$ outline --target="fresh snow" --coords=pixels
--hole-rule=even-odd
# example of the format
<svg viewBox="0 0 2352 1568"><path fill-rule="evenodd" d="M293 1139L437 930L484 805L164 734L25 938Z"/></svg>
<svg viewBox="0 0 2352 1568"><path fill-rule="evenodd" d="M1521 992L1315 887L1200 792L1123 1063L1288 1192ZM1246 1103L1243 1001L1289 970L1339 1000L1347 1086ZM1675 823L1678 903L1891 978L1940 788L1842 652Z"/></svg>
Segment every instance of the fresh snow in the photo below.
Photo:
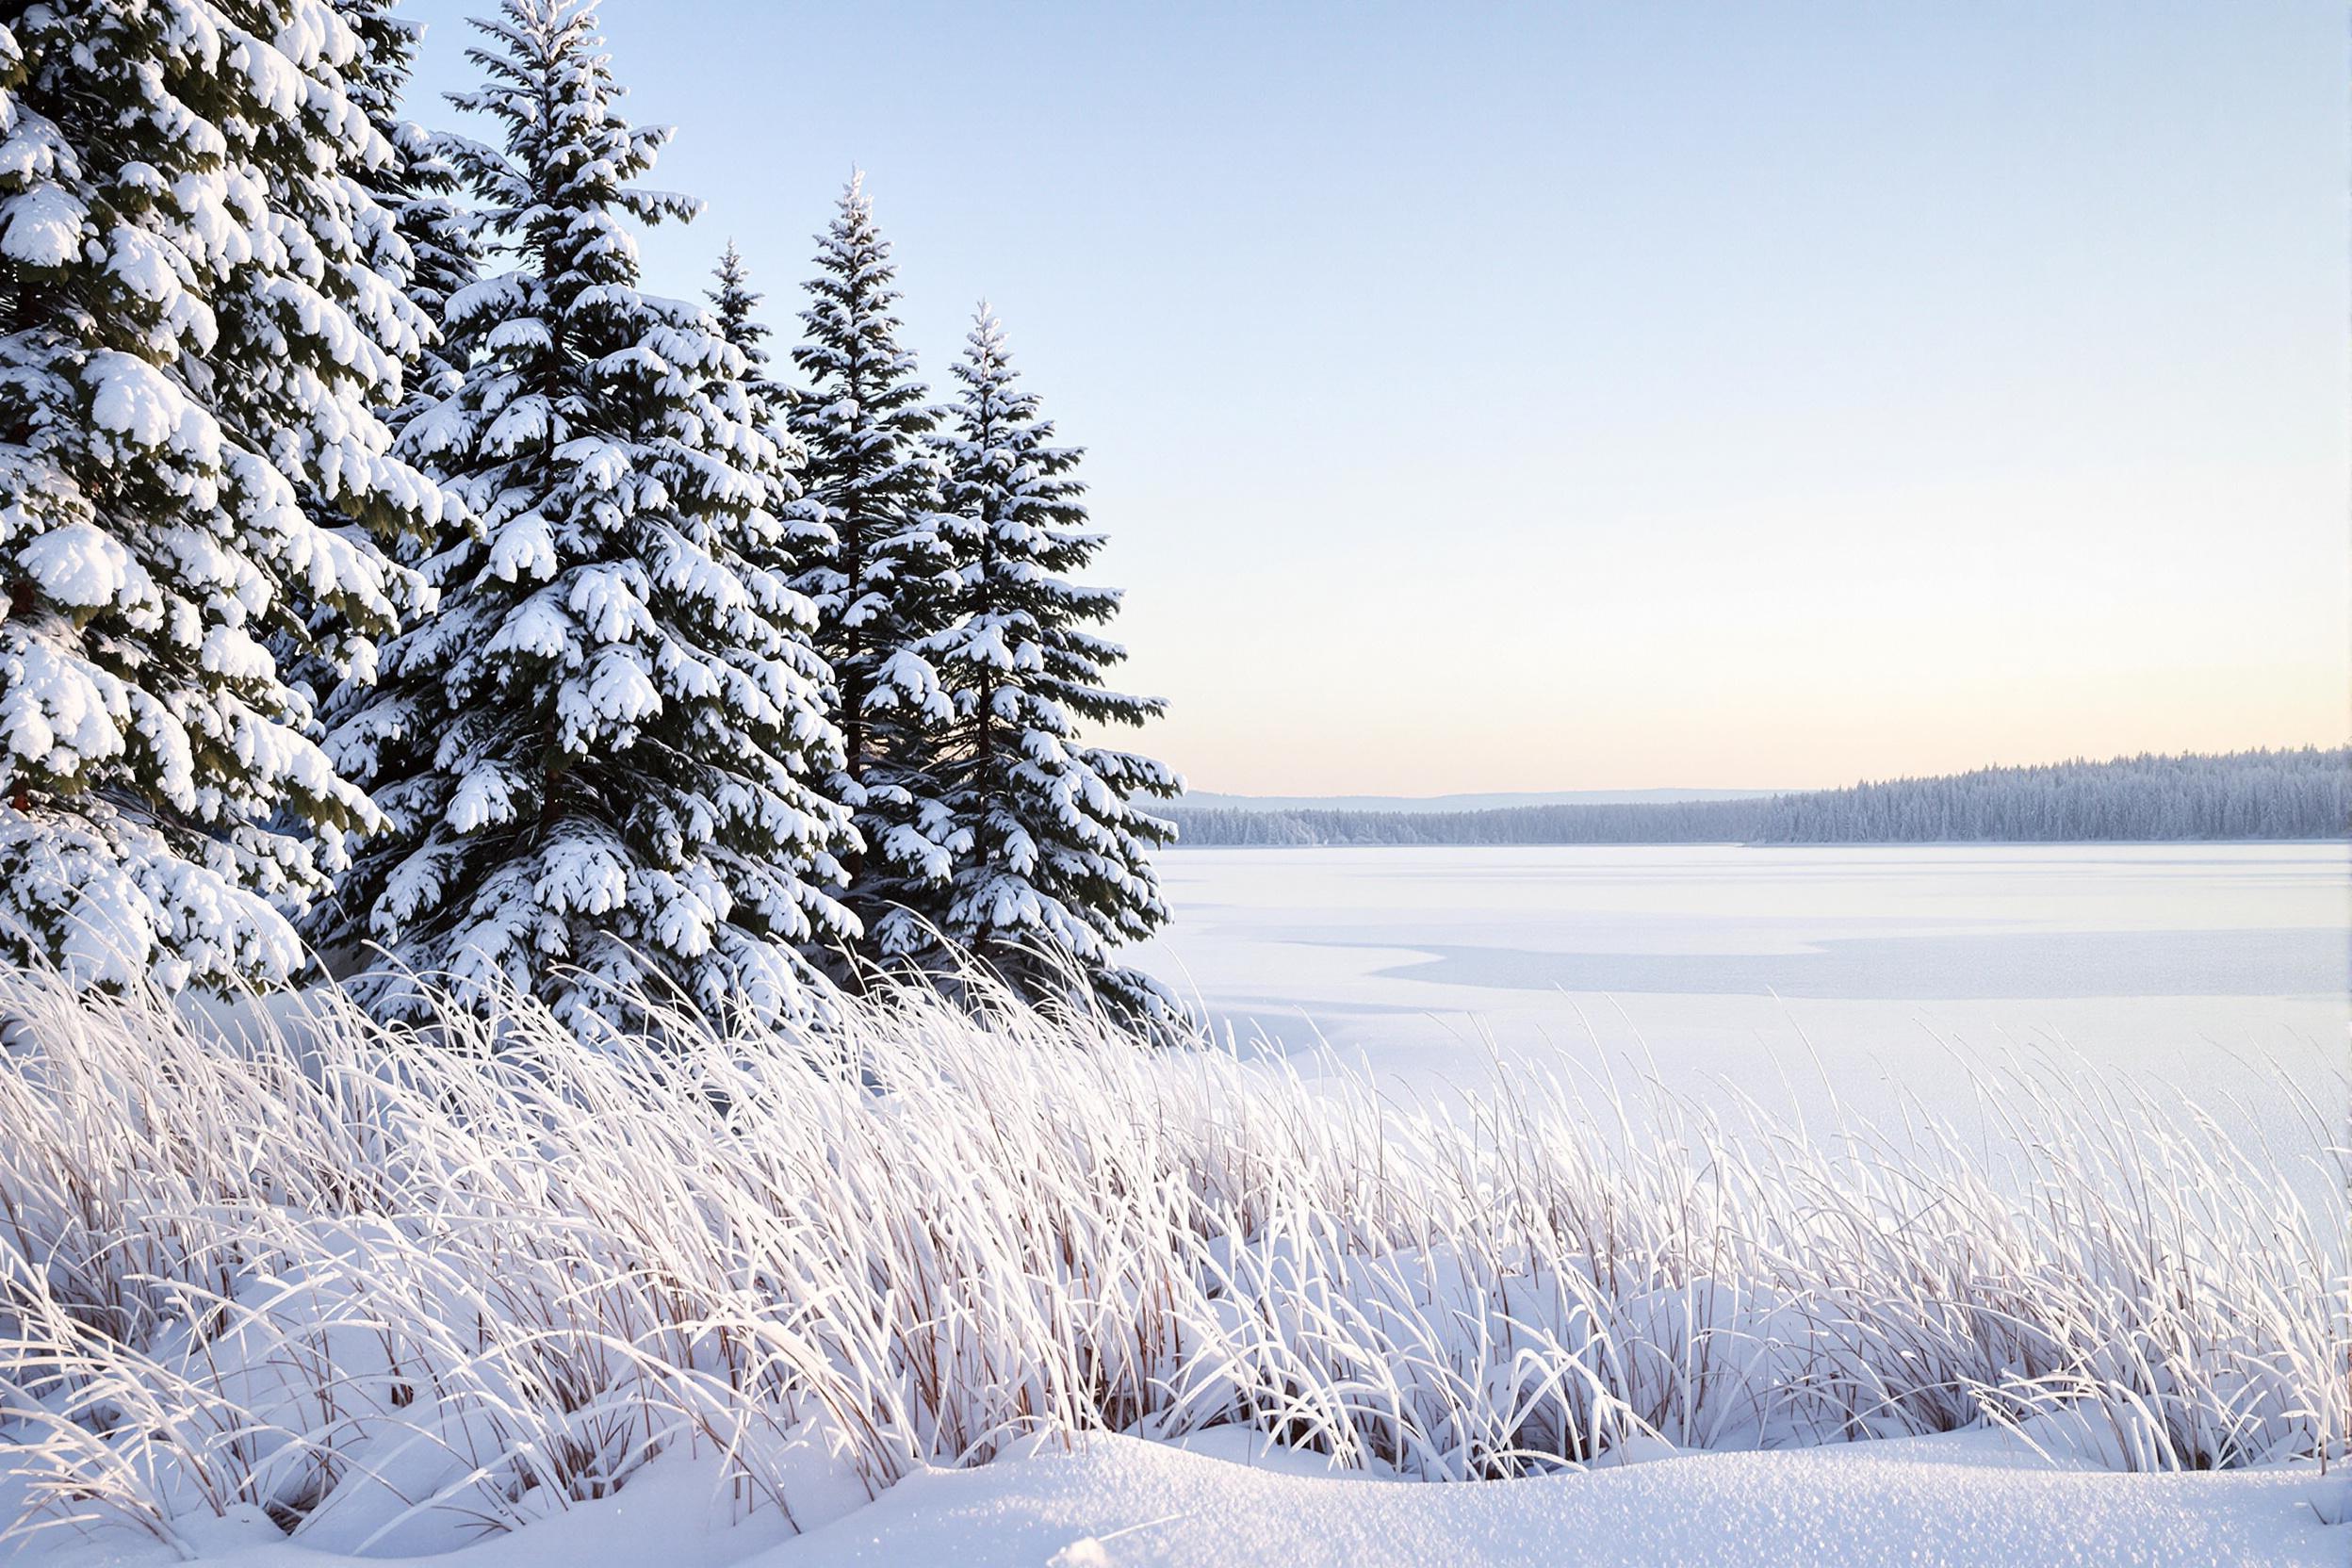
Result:
<svg viewBox="0 0 2352 1568"><path fill-rule="evenodd" d="M1807 1449L1689 1457L1530 1480L1437 1485L1317 1478L1288 1455L1238 1463L1127 1438L1094 1438L1069 1454L1037 1442L1028 1456L974 1470L918 1474L866 1509L753 1559L759 1568L836 1568L933 1563L967 1568L1368 1568L1445 1564L1452 1568L1703 1568L1710 1566L1834 1568L1901 1564L2007 1568L2132 1563L2340 1567L2352 1553L2352 1528L2327 1527L2320 1514L2352 1503L2352 1484L2306 1473L2117 1476L2049 1463L1992 1434L1966 1433Z"/></svg>
<svg viewBox="0 0 2352 1568"><path fill-rule="evenodd" d="M1421 1484L1330 1472L1320 1456L1273 1448L1237 1429L1216 1429L1180 1446L1102 1435L1069 1444L1035 1438L984 1467L920 1470L870 1503L847 1481L803 1500L798 1536L773 1511L744 1516L709 1457L659 1460L619 1494L423 1560L451 1568L2070 1568L2128 1564L2341 1568L2352 1552L2352 1479L2310 1469L2122 1476L2036 1454L2017 1439L1982 1431L1771 1452L1673 1455L1583 1473L1489 1483ZM172 1552L110 1529L92 1538L51 1532L0 1560L11 1568L139 1568L178 1560ZM206 1526L202 1560L226 1568L338 1568L367 1560L292 1545L264 1520Z"/></svg>
<svg viewBox="0 0 2352 1568"><path fill-rule="evenodd" d="M27 267L48 268L60 266L72 259L79 248L81 231L88 215L86 208L68 192L55 186L37 186L0 207L0 254Z"/></svg>

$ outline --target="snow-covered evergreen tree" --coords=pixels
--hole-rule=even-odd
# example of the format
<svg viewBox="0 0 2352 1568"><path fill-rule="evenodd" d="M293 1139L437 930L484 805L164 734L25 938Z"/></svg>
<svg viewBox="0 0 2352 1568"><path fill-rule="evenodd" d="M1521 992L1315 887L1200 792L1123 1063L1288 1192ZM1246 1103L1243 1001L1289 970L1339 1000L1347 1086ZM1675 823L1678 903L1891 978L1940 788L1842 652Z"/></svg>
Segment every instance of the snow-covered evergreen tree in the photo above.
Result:
<svg viewBox="0 0 2352 1568"><path fill-rule="evenodd" d="M933 760L939 793L952 825L947 842L955 866L939 930L1036 1000L1054 994L1073 961L1106 1003L1156 1022L1175 1018L1173 1001L1149 978L1111 962L1111 946L1147 936L1168 917L1149 855L1173 838L1170 825L1136 808L1135 796L1175 797L1182 781L1156 761L1084 742L1080 724L1137 726L1165 710L1163 701L1106 690L1103 674L1125 651L1091 630L1116 612L1119 592L1070 582L1104 542L1088 525L1075 449L1059 447L1036 396L1020 385L997 318L983 305L954 371L960 394L940 442L946 460L944 532L956 553L949 628L923 645L951 696L955 718Z"/></svg>
<svg viewBox="0 0 2352 1568"><path fill-rule="evenodd" d="M397 0L335 0L363 46L351 94L388 149L384 162L361 175L363 182L391 223L368 235L371 257L378 269L397 277L432 329L419 345L419 363L407 379L405 402L387 416L396 436L415 415L436 404L456 387L461 367L451 360L441 329L449 297L475 281L482 268L472 220L460 203L461 185L446 136L428 129L403 114L423 27L398 13Z"/></svg>
<svg viewBox="0 0 2352 1568"><path fill-rule="evenodd" d="M776 529L764 473L776 460L742 381L745 364L698 308L644 294L627 221L691 216L694 203L638 187L669 133L624 122L592 13L571 0L507 0L470 56L489 80L456 101L503 126L503 147L455 146L486 229L511 252L513 269L460 290L447 305L452 356L468 365L461 390L411 423L406 437L466 503L475 531L431 562L441 612L386 650L382 688L334 731L335 753L373 783L393 829L367 845L342 892L343 937L367 936L470 1001L501 977L534 990L578 1025L628 1020L616 990L671 981L698 1005L776 1017L810 1004L799 947L852 930L824 887L841 880L847 813L811 786L841 767L840 735L823 713L820 675L792 624L808 611L780 578L747 560ZM363 988L386 1011L404 1012L418 1000L397 975Z"/></svg>
<svg viewBox="0 0 2352 1568"><path fill-rule="evenodd" d="M758 314L764 296L751 286L748 270L736 245L729 240L714 269L714 286L705 294L721 335L744 357L745 367L743 381L747 391L774 422L780 426L794 401L790 388L770 375L771 355L765 344L772 333Z"/></svg>
<svg viewBox="0 0 2352 1568"><path fill-rule="evenodd" d="M348 94L380 139L379 158L352 173L375 204L368 223L356 237L368 265L400 289L420 317L420 334L403 375L401 402L380 410L398 445L400 435L411 419L456 388L458 371L445 351L441 324L449 297L478 276L480 258L470 221L456 200L458 178L438 137L402 115L423 27L398 13L397 0L332 0L358 41L358 53L345 75ZM314 646L334 630L333 613L315 612L301 634L281 634L271 642L271 650L302 699L321 714L353 701L353 692L337 693L339 670ZM433 551L434 534L405 531L374 541L396 560L414 566ZM326 527L351 529L331 505L314 496L309 510ZM449 507L442 524L445 532L464 526L459 508Z"/></svg>
<svg viewBox="0 0 2352 1568"><path fill-rule="evenodd" d="M368 237L388 223L363 183L388 152L353 92L366 65L355 31L327 0L85 0L0 11L0 953L56 957L84 983L282 980L300 965L302 950L281 907L300 907L341 861L343 833L375 821L368 800L304 735L311 716L267 648L274 638L305 633L325 656L363 675L419 586L368 541L434 522L440 493L390 454L390 433L372 409L397 401L424 326L399 282L372 266ZM349 532L319 526L313 504L358 525Z"/></svg>
<svg viewBox="0 0 2352 1568"><path fill-rule="evenodd" d="M769 488L767 510L779 524L775 531L747 542L745 552L755 564L794 583L828 558L836 541L833 531L801 504L806 454L787 417L795 399L791 388L768 375L770 357L765 345L771 332L757 314L763 296L752 287L741 254L730 240L714 270L715 286L706 293L719 335L744 358L743 385L760 427L773 446L773 461L759 466L760 476ZM814 675L823 683L826 710L831 713L838 699L830 669L811 652ZM814 607L796 594L795 599L813 618Z"/></svg>
<svg viewBox="0 0 2352 1568"><path fill-rule="evenodd" d="M921 645L944 626L946 549L938 533L938 469L925 439L936 423L912 357L897 341L895 267L875 225L861 176L853 176L819 245L817 275L807 285L806 336L792 356L809 384L795 399L789 420L807 455L797 520L806 531L812 562L797 581L818 612L818 647L833 671L847 760L830 792L853 806L864 850L853 859L845 898L866 929L865 957L889 966L928 947L925 922L939 911L950 863L942 841L949 827L928 773L937 732L953 712Z"/></svg>
<svg viewBox="0 0 2352 1568"><path fill-rule="evenodd" d="M757 421L773 447L768 461L751 464L765 489L764 512L775 525L744 539L743 551L753 565L787 585L799 583L808 572L829 558L837 537L801 503L806 453L788 423L795 397L791 386L770 376L769 329L759 314L763 295L753 287L741 253L730 239L714 269L714 286L706 293L719 335L743 357L743 384ZM832 670L815 647L816 607L797 587L784 589L794 611L788 630L796 665L808 675L828 717L839 713L839 692ZM861 930L843 906L844 921L821 928L810 955L838 972ZM818 786L836 801L845 776L838 766ZM853 830L849 847L853 858L858 843Z"/></svg>

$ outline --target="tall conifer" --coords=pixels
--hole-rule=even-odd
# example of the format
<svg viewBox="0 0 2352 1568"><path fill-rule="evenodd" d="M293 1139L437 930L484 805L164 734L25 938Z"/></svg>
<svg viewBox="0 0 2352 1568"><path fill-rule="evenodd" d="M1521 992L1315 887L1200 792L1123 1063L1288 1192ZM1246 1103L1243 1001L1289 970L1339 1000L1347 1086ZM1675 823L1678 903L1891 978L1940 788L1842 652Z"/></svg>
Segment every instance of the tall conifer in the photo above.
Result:
<svg viewBox="0 0 2352 1568"><path fill-rule="evenodd" d="M448 298L478 276L480 259L469 220L456 201L459 182L442 138L405 117L406 98L422 33L422 25L400 14L397 0L332 0L357 40L357 53L345 76L351 106L366 115L376 139L374 155L351 174L372 201L373 210L355 237L364 263L399 288L416 314L417 336L405 360L399 400L378 407L400 452L399 437L411 418L455 389L457 371L448 355L443 325ZM359 669L351 679L322 645L335 635L334 612L312 610L301 633L280 633L270 645L289 683L314 713L314 736L372 679L372 669ZM433 551L438 533L412 529L374 539L390 557L413 567ZM315 495L307 504L321 525L349 531L357 527ZM442 531L463 527L462 508L446 507Z"/></svg>
<svg viewBox="0 0 2352 1568"><path fill-rule="evenodd" d="M1082 725L1138 726L1165 710L1160 699L1121 694L1103 686L1104 672L1125 650L1092 631L1118 610L1119 591L1070 582L1104 542L1088 525L1075 449L1058 446L1037 396L1021 386L998 319L983 305L954 370L960 393L940 442L946 464L944 534L956 554L945 629L923 645L950 694L955 718L935 750L936 789L950 823L951 885L937 923L946 939L984 960L1034 1000L1054 994L1073 962L1107 1004L1157 1023L1174 1021L1172 999L1145 976L1113 962L1114 946L1147 936L1168 917L1149 858L1174 831L1135 805L1136 796L1174 797L1182 782L1155 760L1087 743Z"/></svg>
<svg viewBox="0 0 2352 1568"><path fill-rule="evenodd" d="M808 384L795 400L789 420L807 455L798 520L807 531L812 556L798 583L818 610L817 645L833 672L846 757L832 793L852 805L864 849L853 861L845 897L866 930L865 956L890 966L927 947L924 913L935 907L951 864L942 841L949 828L927 771L936 730L953 711L921 646L944 625L946 548L938 534L938 468L925 441L935 423L912 354L899 345L894 265L858 175L845 188L817 253L818 273L808 283L804 341L792 356Z"/></svg>
<svg viewBox="0 0 2352 1568"><path fill-rule="evenodd" d="M360 100L368 63L356 32L327 0L88 0L7 9L0 41L0 953L57 958L84 982L283 980L302 960L284 910L302 906L341 860L344 831L375 823L368 800L307 738L309 705L286 683L270 644L293 637L360 675L419 588L369 541L433 525L440 494L390 452L390 433L374 410L396 402L425 328L399 278L374 267L368 238L389 223L365 183L388 154Z"/></svg>
<svg viewBox="0 0 2352 1568"><path fill-rule="evenodd" d="M460 367L451 359L442 325L450 297L478 279L482 265L472 220L460 202L462 188L448 134L429 129L407 116L409 88L421 38L422 25L400 14L397 0L336 0L361 42L361 54L351 94L383 141L386 155L361 178L390 223L371 230L367 237L378 270L396 274L431 330L422 338L403 405L386 416L397 435L415 414L433 405L454 389Z"/></svg>
<svg viewBox="0 0 2352 1568"><path fill-rule="evenodd" d="M349 928L474 999L500 977L534 989L578 1025L629 1021L627 990L672 982L697 1004L775 1018L812 1005L799 948L851 929L824 887L841 881L847 814L811 785L841 767L840 739L791 625L800 609L782 579L752 560L776 534L769 474L777 457L742 380L746 365L702 310L643 293L626 221L691 217L694 203L639 188L669 132L627 125L591 12L571 0L507 0L470 56L489 80L458 103L500 123L503 147L461 143L454 154L513 269L458 291L447 310L463 387L412 422L406 436L466 501L475 531L431 562L442 610L387 651L383 688L336 729L336 752L368 775L395 826L361 857L342 900ZM419 1002L397 976L369 983L384 1006L400 1012Z"/></svg>
<svg viewBox="0 0 2352 1568"><path fill-rule="evenodd" d="M764 295L752 287L748 269L734 242L729 240L713 270L714 286L706 293L719 334L744 357L744 387L773 421L781 424L793 400L790 388L771 376L771 354L767 345L772 331L759 315ZM792 448L795 466L799 460L796 444Z"/></svg>

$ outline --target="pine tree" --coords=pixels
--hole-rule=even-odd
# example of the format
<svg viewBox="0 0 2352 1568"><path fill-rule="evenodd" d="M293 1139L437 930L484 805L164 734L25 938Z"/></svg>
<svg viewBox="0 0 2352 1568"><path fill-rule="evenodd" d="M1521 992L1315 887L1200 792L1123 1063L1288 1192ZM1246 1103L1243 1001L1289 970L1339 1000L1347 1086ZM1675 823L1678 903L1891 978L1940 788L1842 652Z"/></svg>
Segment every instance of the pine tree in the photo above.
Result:
<svg viewBox="0 0 2352 1568"><path fill-rule="evenodd" d="M771 333L757 314L763 296L751 287L747 270L731 240L713 271L717 286L706 294L719 335L744 358L743 385L760 426L774 447L773 461L760 466L760 476L768 488L766 510L778 523L775 532L751 542L745 551L759 566L793 584L828 557L836 539L831 530L810 516L810 509L802 505L805 452L787 419L795 400L790 387L767 375L770 359L765 344ZM823 689L826 711L833 712L839 700L832 673L811 645L805 656L811 677ZM792 589L796 631L804 643L814 631L815 609L804 596Z"/></svg>
<svg viewBox="0 0 2352 1568"><path fill-rule="evenodd" d="M776 526L745 541L745 554L758 569L774 577L780 597L791 606L789 655L815 690L823 711L831 716L839 712L839 691L832 670L815 647L817 608L794 586L830 554L836 536L801 504L806 453L788 423L794 398L792 388L767 374L772 360L765 344L772 334L759 314L763 296L753 287L741 253L730 239L714 269L715 286L706 293L718 335L743 358L743 384L760 430L772 445L772 460L754 466L765 491L764 512ZM843 905L837 921L821 928L809 956L835 970L863 931ZM818 786L832 800L843 778L838 766ZM846 848L854 855L858 842L853 827Z"/></svg>
<svg viewBox="0 0 2352 1568"><path fill-rule="evenodd" d="M1034 1000L1054 996L1074 962L1105 1003L1152 1023L1173 1022L1178 1011L1169 996L1147 977L1110 962L1112 946L1147 936L1168 917L1149 857L1174 830L1133 804L1138 794L1172 799L1182 782L1156 761L1082 742L1080 723L1137 726L1164 711L1164 702L1105 690L1103 674L1125 651L1089 630L1116 612L1120 594L1068 580L1098 552L1104 536L1089 530L1075 449L1058 447L1036 396L1020 386L998 319L983 305L954 371L961 391L944 436L946 532L956 557L948 629L923 645L949 692L956 716L934 766L951 823L952 887L939 929Z"/></svg>
<svg viewBox="0 0 2352 1568"><path fill-rule="evenodd" d="M745 557L776 530L762 472L776 460L741 380L745 365L699 309L643 294L626 221L691 217L694 203L638 188L670 133L626 124L591 12L571 0L507 0L470 56L489 81L456 102L503 126L503 147L455 146L485 226L512 253L513 270L461 289L447 305L453 358L468 366L459 391L413 421L407 434L466 502L475 530L429 564L442 595L440 613L386 649L383 689L336 728L333 748L371 780L393 826L360 857L342 896L346 937L367 936L477 1006L504 980L534 990L579 1028L636 1022L629 993L670 982L696 1005L773 1019L815 1004L797 948L850 930L822 886L840 880L847 814L810 786L841 766L840 742L791 626L799 607L784 582ZM412 1012L421 1000L399 975L377 975L360 988L387 1012Z"/></svg>
<svg viewBox="0 0 2352 1568"><path fill-rule="evenodd" d="M721 336L743 357L746 367L743 380L746 390L772 423L781 427L794 401L790 388L769 376L771 357L765 344L772 333L757 315L764 296L751 286L748 270L734 242L729 240L714 270L715 286L705 294Z"/></svg>
<svg viewBox="0 0 2352 1568"><path fill-rule="evenodd" d="M352 97L361 42L326 0L90 0L70 6L8 7L0 37L0 952L58 960L82 983L283 981L302 960L284 908L300 908L340 863L345 831L375 823L370 802L304 735L311 715L267 649L275 637L308 635L323 655L362 674L420 587L368 542L434 522L439 492L390 454L390 433L371 410L400 399L401 364L417 352L423 323L397 283L370 266L366 237L386 224L359 177L386 153ZM368 531L322 529L311 503Z"/></svg>
<svg viewBox="0 0 2352 1568"><path fill-rule="evenodd" d="M792 357L808 381L789 417L806 453L804 494L795 516L806 531L813 562L797 581L818 610L817 647L834 673L846 763L828 792L853 806L864 850L853 860L845 899L867 932L863 956L887 967L926 949L948 872L947 823L927 773L936 731L953 713L921 644L944 626L946 549L938 533L938 470L925 440L936 423L911 354L898 345L893 266L859 176L853 176L819 245L817 275L807 285L806 337Z"/></svg>
<svg viewBox="0 0 2352 1568"><path fill-rule="evenodd" d="M480 257L469 220L457 203L458 177L441 139L401 114L423 27L398 14L397 0L332 0L358 41L358 53L346 76L348 95L380 140L379 156L353 175L374 202L374 220L356 236L366 264L399 288L417 313L421 332L404 368L401 401L379 410L396 441L413 418L456 388L459 372L446 353L441 326L449 297L479 276ZM339 671L313 646L333 629L332 616L314 613L302 635L280 635L270 645L291 686L321 715L316 734L335 710L347 707L366 689L365 678L338 693ZM433 551L433 535L405 531L373 541L396 560L414 566ZM309 510L326 528L351 529L330 505L312 497ZM449 507L441 524L446 533L464 526L457 507Z"/></svg>
<svg viewBox="0 0 2352 1568"><path fill-rule="evenodd" d="M369 235L371 258L380 270L400 277L405 292L433 330L419 343L418 365L407 380L407 399L386 417L397 435L416 415L435 405L456 388L461 368L449 356L441 327L449 297L477 280L482 263L472 220L460 204L461 184L448 138L406 118L402 112L421 37L422 25L398 15L397 0L335 0L362 44L351 94L388 150L385 157L362 179L391 224Z"/></svg>

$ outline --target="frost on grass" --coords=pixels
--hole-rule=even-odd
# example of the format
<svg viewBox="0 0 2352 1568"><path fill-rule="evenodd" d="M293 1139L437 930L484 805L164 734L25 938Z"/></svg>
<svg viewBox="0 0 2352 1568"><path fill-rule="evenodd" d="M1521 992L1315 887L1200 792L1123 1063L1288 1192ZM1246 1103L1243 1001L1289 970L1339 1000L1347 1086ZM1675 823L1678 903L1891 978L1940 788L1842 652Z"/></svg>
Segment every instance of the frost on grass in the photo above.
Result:
<svg viewBox="0 0 2352 1568"><path fill-rule="evenodd" d="M1050 1021L1007 1003L980 1022L920 992L841 1000L830 1033L718 1037L686 1017L665 1021L666 1050L583 1050L540 1004L508 996L494 1021L451 1005L422 1034L371 1024L332 990L221 1037L146 991L90 1001L56 977L9 972L0 987L0 1422L30 1467L30 1521L109 1517L175 1541L212 1517L260 1511L321 1548L413 1551L611 1494L664 1449L721 1457L745 1507L791 1510L811 1469L877 1490L919 1464L985 1461L1019 1435L1109 1429L1166 1440L1227 1428L1413 1479L1512 1478L1676 1447L1754 1448L2053 1420L2122 1467L2230 1467L2344 1454L2346 1428L2343 1167L2318 1115L2307 1147L2247 1150L2198 1117L2073 1083L2002 1085L2015 1114L1995 1143L1726 1120L1656 1095L1589 1104L1548 1084L1453 1110L1398 1108L1364 1080L1295 1075L1217 1052L1150 1052L1086 1020ZM2328 1168L2323 1208L2297 1203L2310 1160Z"/></svg>

